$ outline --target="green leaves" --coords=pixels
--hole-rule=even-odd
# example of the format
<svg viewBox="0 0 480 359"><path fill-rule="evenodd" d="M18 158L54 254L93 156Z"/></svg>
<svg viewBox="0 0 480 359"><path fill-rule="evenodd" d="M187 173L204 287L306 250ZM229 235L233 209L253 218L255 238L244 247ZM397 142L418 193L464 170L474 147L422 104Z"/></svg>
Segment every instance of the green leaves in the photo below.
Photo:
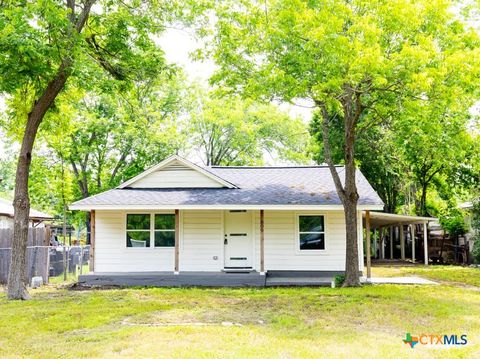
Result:
<svg viewBox="0 0 480 359"><path fill-rule="evenodd" d="M246 96L264 99L277 99L288 102L298 98L311 100L325 108L327 117L312 124L312 135L321 143L320 129L323 121L330 121L330 140L339 150L334 152L335 161L341 161L343 154L345 124L355 123L348 132L360 141L356 146L358 162L391 210L395 210L400 191L404 191L411 178L415 184L413 197L424 198L416 202L419 211L424 212L426 193L420 194L433 180L443 176L455 177L459 167L466 162L471 140L466 131L466 124L469 118L468 111L478 96L480 40L477 34L465 26L452 10L452 3L443 0L423 1L305 1L269 0L271 1L220 2L216 27L217 36L210 49L219 64L219 68L212 81ZM405 173L409 179L402 183L401 178Z"/></svg>
<svg viewBox="0 0 480 359"><path fill-rule="evenodd" d="M306 160L304 149L308 140L308 134L304 124L301 120L292 118L287 114L280 111L276 106L269 104L264 104L231 96L220 99L203 97L198 104L198 109L193 111L184 131L190 138L193 146L207 165L258 165L263 163L263 159L266 152L273 154L281 159L302 162Z"/></svg>

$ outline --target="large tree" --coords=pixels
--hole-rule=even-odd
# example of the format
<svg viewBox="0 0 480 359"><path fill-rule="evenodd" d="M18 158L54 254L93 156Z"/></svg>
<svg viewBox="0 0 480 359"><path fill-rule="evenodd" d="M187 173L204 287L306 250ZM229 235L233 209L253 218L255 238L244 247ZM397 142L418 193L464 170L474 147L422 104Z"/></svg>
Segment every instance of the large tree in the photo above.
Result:
<svg viewBox="0 0 480 359"><path fill-rule="evenodd" d="M264 104L231 96L227 98L200 98L196 109L193 109L185 124L185 129L193 146L203 160L206 165L257 165L263 163L266 152L279 159L299 162L306 161L306 156L302 151L308 142L308 132L304 123L299 119L293 118L273 104Z"/></svg>
<svg viewBox="0 0 480 359"><path fill-rule="evenodd" d="M212 55L220 66L212 81L248 95L290 101L300 98L310 100L321 117L325 161L328 165L339 197L344 207L346 223L346 286L359 286L359 268L357 226L357 211L358 195L356 183L355 144L358 136L368 128L390 121L395 112L402 111L403 101L427 101L430 87L446 78L458 78L460 84L470 81L477 72L478 39L473 32L466 31L450 10L448 1L436 1L337 1L270 0L266 1L219 2L218 6L215 41L212 42ZM343 170L339 173L333 160L329 140L330 129L335 122L339 122L344 143ZM457 64L448 67L449 71L445 72L445 64Z"/></svg>
<svg viewBox="0 0 480 359"><path fill-rule="evenodd" d="M422 216L435 215L435 213L429 213L427 206L427 193L434 183L440 189L442 185L442 177L448 177L448 184L452 187L456 185L458 176L463 174L464 179L467 180L467 174L463 169L468 166L470 154L473 148L473 141L471 136L468 132L467 125L470 119L469 110L473 100L469 94L458 88L463 80L449 76L440 84L434 84L428 96L429 101L421 101L409 102L396 117L393 127L395 147L405 162L405 172L412 175L412 196L414 200L415 213ZM449 64L444 65L446 72L455 70L448 69Z"/></svg>
<svg viewBox="0 0 480 359"><path fill-rule="evenodd" d="M95 80L99 69L106 71L112 79L119 82L118 91L140 83L152 73L168 70L161 51L156 44L155 37L165 30L166 25L180 19L189 21L202 6L187 2L126 1L116 2L98 0L68 1L47 0L43 1L5 1L0 3L0 70L2 77L0 92L11 96L12 110L11 114L24 129L17 164L14 200L14 237L8 283L8 299L27 299L28 295L24 282L25 261L30 205L28 190L28 182L33 146L39 126L51 109L55 109L55 100L66 86L76 86L88 88Z"/></svg>

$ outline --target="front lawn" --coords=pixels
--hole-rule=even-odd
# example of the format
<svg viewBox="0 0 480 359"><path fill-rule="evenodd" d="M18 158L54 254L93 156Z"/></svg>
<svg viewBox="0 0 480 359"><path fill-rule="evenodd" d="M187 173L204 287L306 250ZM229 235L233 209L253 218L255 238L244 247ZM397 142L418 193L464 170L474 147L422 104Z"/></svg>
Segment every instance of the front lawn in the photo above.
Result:
<svg viewBox="0 0 480 359"><path fill-rule="evenodd" d="M174 289L148 288L77 291L48 287L31 291L33 299L26 302L6 302L4 293L0 293L0 357L106 357L239 358L317 358L321 357L366 358L407 358L450 357L463 358L474 357L480 350L480 292L474 289L444 284L437 286L404 286L386 285L357 288L278 288L256 289ZM468 346L451 349L435 349L418 346L412 349L402 342L406 334L468 334Z"/></svg>

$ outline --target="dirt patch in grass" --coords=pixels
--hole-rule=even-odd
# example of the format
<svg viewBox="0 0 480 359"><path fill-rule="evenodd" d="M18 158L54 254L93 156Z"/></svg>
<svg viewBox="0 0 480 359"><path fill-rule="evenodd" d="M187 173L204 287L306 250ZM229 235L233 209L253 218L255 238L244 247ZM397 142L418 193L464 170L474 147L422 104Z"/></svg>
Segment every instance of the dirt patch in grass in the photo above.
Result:
<svg viewBox="0 0 480 359"><path fill-rule="evenodd" d="M122 325L166 326L185 325L199 326L212 325L232 326L255 325L265 325L268 321L264 314L259 308L257 310L250 308L243 307L243 310L240 309L242 300L234 300L230 299L225 302L226 306L204 307L201 304L196 307L184 308L175 308L171 310L166 310L154 311L124 318L121 322ZM235 308L228 304L228 302L236 302Z"/></svg>

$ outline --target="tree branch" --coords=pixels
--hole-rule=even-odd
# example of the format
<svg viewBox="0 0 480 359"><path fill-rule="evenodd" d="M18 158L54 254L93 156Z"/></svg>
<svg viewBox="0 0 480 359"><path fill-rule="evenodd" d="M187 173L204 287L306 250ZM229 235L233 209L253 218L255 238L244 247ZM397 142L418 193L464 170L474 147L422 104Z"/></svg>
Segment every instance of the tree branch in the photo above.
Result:
<svg viewBox="0 0 480 359"><path fill-rule="evenodd" d="M323 102L315 101L317 105L321 110L322 116L323 118L322 131L324 150L324 157L332 176L337 192L343 203L345 200L345 190L343 186L340 178L337 171L332 159L329 137L329 125L330 117L327 110L326 106Z"/></svg>

